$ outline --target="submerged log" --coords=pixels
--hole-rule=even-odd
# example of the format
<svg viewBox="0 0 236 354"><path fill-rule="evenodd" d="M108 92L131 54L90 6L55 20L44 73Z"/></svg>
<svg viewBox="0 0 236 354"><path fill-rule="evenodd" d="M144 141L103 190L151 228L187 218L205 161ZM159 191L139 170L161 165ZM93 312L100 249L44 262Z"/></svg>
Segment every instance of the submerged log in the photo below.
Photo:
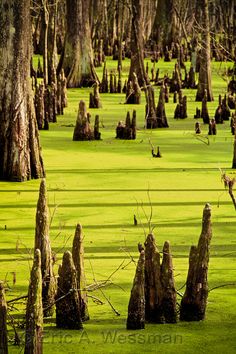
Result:
<svg viewBox="0 0 236 354"><path fill-rule="evenodd" d="M176 291L174 281L174 276L172 260L172 256L170 250L170 245L168 241L167 240L164 244L163 251L163 258L161 266L161 276L163 293L162 304L163 312L166 324L167 323L176 323L177 321L176 297Z"/></svg>
<svg viewBox="0 0 236 354"><path fill-rule="evenodd" d="M80 300L77 285L77 274L75 266L73 262L72 255L69 251L66 251L63 256L62 264L59 268L58 273L59 273L58 282L58 287L56 299L56 324L58 328L77 329L81 329L83 328L81 316Z"/></svg>
<svg viewBox="0 0 236 354"><path fill-rule="evenodd" d="M189 260L189 268L186 285L186 289L183 297L181 302L180 311L180 320L185 321L199 321L204 319L206 310L208 294L208 283L207 279L208 275L209 251L210 243L212 235L211 218L211 208L209 204L206 204L203 213L202 226L202 230L197 247L192 247L190 251Z"/></svg>
<svg viewBox="0 0 236 354"><path fill-rule="evenodd" d="M44 317L52 316L53 312L53 306L56 290L56 282L55 277L53 271L53 260L50 242L49 231L49 225L50 221L47 200L47 195L46 182L43 178L40 184L39 197L37 205L36 217L35 240L35 250L39 248L41 255L41 263L42 285L42 298L44 313Z"/></svg>
<svg viewBox="0 0 236 354"><path fill-rule="evenodd" d="M86 285L86 280L84 266L84 252L83 239L82 228L81 224L77 224L75 233L73 241L72 254L73 261L75 266L77 278L77 288L79 292L81 317L82 321L85 321L89 320L89 316L87 302L88 302L86 290L85 291Z"/></svg>
<svg viewBox="0 0 236 354"><path fill-rule="evenodd" d="M139 261L138 262L131 292L128 308L127 329L133 329L131 330L141 329L145 329L145 290L144 292L145 276L144 272L145 264L145 253L143 249L140 253Z"/></svg>
<svg viewBox="0 0 236 354"><path fill-rule="evenodd" d="M3 354L8 354L8 344L7 325L7 303L5 297L5 293L4 286L2 282L0 282L0 353Z"/></svg>
<svg viewBox="0 0 236 354"><path fill-rule="evenodd" d="M28 298L26 312L26 317L25 340L25 347L24 354L42 354L43 350L42 345L43 334L42 336L43 324L42 287L41 259L41 254L39 249L35 249L34 261L33 266L31 272L30 283L28 293Z"/></svg>
<svg viewBox="0 0 236 354"><path fill-rule="evenodd" d="M155 242L155 238L153 234L149 234L145 242L145 317L146 321L150 322L159 323L163 323L164 321L162 303L163 292L162 288L161 279L161 275L160 254L158 250Z"/></svg>

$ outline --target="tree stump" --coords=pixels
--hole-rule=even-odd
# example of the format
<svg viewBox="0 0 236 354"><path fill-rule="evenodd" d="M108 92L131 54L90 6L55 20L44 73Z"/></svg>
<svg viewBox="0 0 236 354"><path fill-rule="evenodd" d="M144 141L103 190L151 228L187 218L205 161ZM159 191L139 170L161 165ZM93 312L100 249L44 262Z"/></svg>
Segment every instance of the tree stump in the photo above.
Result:
<svg viewBox="0 0 236 354"><path fill-rule="evenodd" d="M205 124L209 124L209 116L207 104L207 90L205 90L205 94L202 100L201 118L203 118L204 125Z"/></svg>
<svg viewBox="0 0 236 354"><path fill-rule="evenodd" d="M162 305L162 301L163 293L161 281L161 275L160 254L158 250L155 242L155 238L153 234L149 234L145 242L145 317L146 321L156 323L163 323L164 321Z"/></svg>
<svg viewBox="0 0 236 354"><path fill-rule="evenodd" d="M77 278L77 288L79 292L80 304L80 312L82 321L86 321L89 320L89 316L87 302L88 302L86 290L85 291L86 285L86 280L84 266L84 250L83 241L82 228L81 224L77 224L75 233L73 241L72 254L73 261L75 266Z"/></svg>
<svg viewBox="0 0 236 354"><path fill-rule="evenodd" d="M7 303L5 297L5 293L4 286L2 282L0 282L0 353L3 354L8 354L8 344L7 325Z"/></svg>
<svg viewBox="0 0 236 354"><path fill-rule="evenodd" d="M102 80L100 86L100 92L103 93L108 93L108 73L106 67L106 61L104 62L103 75Z"/></svg>
<svg viewBox="0 0 236 354"><path fill-rule="evenodd" d="M56 290L56 282L55 277L53 271L53 260L50 242L49 231L49 227L50 221L47 200L47 195L46 182L43 178L40 184L39 197L37 205L36 217L35 238L35 250L39 248L41 255L41 263L42 285L42 293L43 311L44 317L52 316L53 312L53 307Z"/></svg>
<svg viewBox="0 0 236 354"><path fill-rule="evenodd" d="M156 128L157 126L157 119L155 105L154 89L153 89L152 85L148 85L145 92L146 94L146 128L149 129Z"/></svg>
<svg viewBox="0 0 236 354"><path fill-rule="evenodd" d="M145 290L144 292L145 278L144 270L145 264L145 253L143 249L140 254L139 260L137 266L130 298L128 308L128 315L126 327L133 330L140 329L145 329Z"/></svg>
<svg viewBox="0 0 236 354"><path fill-rule="evenodd" d="M201 134L201 131L200 124L201 123L197 122L195 124L195 133L197 134Z"/></svg>
<svg viewBox="0 0 236 354"><path fill-rule="evenodd" d="M81 100L79 103L79 107L76 124L75 129L74 127L73 141L78 141L93 140L94 135L93 134L91 127L90 128L89 116L87 112L86 106L85 102Z"/></svg>
<svg viewBox="0 0 236 354"><path fill-rule="evenodd" d="M90 99L89 108L101 108L102 106L100 99L99 88L99 86L97 82L94 85L93 93L90 93Z"/></svg>
<svg viewBox="0 0 236 354"><path fill-rule="evenodd" d="M58 328L75 329L81 329L83 328L81 316L81 311L79 294L77 286L77 274L75 266L73 262L72 255L69 251L66 251L63 256L62 264L59 268L58 273L59 274L58 281L58 287L56 299L56 324Z"/></svg>
<svg viewBox="0 0 236 354"><path fill-rule="evenodd" d="M99 115L97 115L95 116L94 131L94 139L97 140L101 140L101 134L99 130Z"/></svg>
<svg viewBox="0 0 236 354"><path fill-rule="evenodd" d="M34 260L31 272L30 282L29 286L26 313L25 341L25 347L24 354L43 354L43 349L42 347L43 343L43 336L42 332L43 328L43 321L42 286L41 259L41 253L39 249L35 249Z"/></svg>
<svg viewBox="0 0 236 354"><path fill-rule="evenodd" d="M192 247L190 251L189 260L189 269L186 284L186 289L183 297L181 302L180 311L180 320L187 321L199 321L204 319L206 310L208 293L208 283L207 278L208 274L209 252L210 243L212 235L211 220L211 208L209 204L206 204L203 211L202 226L202 230L197 247Z"/></svg>
<svg viewBox="0 0 236 354"><path fill-rule="evenodd" d="M208 135L216 135L217 132L216 127L216 123L214 119L211 119L209 123L209 128Z"/></svg>
<svg viewBox="0 0 236 354"><path fill-rule="evenodd" d="M163 293L162 304L163 312L166 324L167 323L176 323L177 321L176 297L176 292L174 282L174 276L172 260L172 256L170 250L170 245L168 241L167 240L164 244L163 251L163 258L161 266L161 276Z"/></svg>
<svg viewBox="0 0 236 354"><path fill-rule="evenodd" d="M141 100L141 90L138 81L137 75L134 72L133 74L132 81L128 81L127 87L126 98L126 103L129 104L140 104Z"/></svg>
<svg viewBox="0 0 236 354"><path fill-rule="evenodd" d="M157 127L160 128L165 128L169 127L168 124L166 115L165 110L165 105L164 92L164 88L163 85L160 89L159 100L156 111L157 123Z"/></svg>

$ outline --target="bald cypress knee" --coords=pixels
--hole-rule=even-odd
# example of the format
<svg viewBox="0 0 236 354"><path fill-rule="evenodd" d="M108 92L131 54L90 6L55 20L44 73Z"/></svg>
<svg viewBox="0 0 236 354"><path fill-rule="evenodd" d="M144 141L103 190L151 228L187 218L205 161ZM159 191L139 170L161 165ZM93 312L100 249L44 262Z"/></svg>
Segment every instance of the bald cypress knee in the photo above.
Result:
<svg viewBox="0 0 236 354"><path fill-rule="evenodd" d="M25 349L24 354L42 354L43 350L42 345L43 316L42 295L42 285L41 262L41 253L39 249L35 250L33 266L31 272L30 283L28 292L28 296L26 312L25 342Z"/></svg>
<svg viewBox="0 0 236 354"><path fill-rule="evenodd" d="M158 250L155 242L155 238L153 234L149 234L145 242L145 317L146 321L150 322L159 323L163 323L164 321L162 305L163 289L162 291L161 275L160 254Z"/></svg>
<svg viewBox="0 0 236 354"><path fill-rule="evenodd" d="M0 353L3 354L8 354L8 344L7 325L7 303L5 297L5 293L4 286L2 282L0 282Z"/></svg>
<svg viewBox="0 0 236 354"><path fill-rule="evenodd" d="M56 282L55 277L53 271L53 260L50 242L49 231L49 213L47 201L47 195L46 182L44 178L40 185L39 197L37 205L36 217L35 240L35 249L39 249L41 253L41 262L42 284L42 297L44 312L45 317L53 315L53 307L56 289Z"/></svg>
<svg viewBox="0 0 236 354"><path fill-rule="evenodd" d="M204 319L206 310L208 294L208 274L209 252L210 243L212 235L211 218L211 208L209 204L206 204L203 211L202 226L202 230L197 247L192 247L190 251L189 262L189 270L187 278L186 288L185 293L182 299L180 309L180 319L184 321L198 321Z"/></svg>
<svg viewBox="0 0 236 354"><path fill-rule="evenodd" d="M82 321L90 320L89 319L88 307L87 302L88 302L86 290L86 280L84 266L84 250L83 241L82 226L81 224L77 224L75 233L73 241L72 254L73 261L76 269L77 281L77 287L79 292L80 298L80 305L81 317Z"/></svg>
<svg viewBox="0 0 236 354"><path fill-rule="evenodd" d="M143 329L145 326L145 294L144 289L145 275L144 271L145 265L145 254L144 250L141 250L139 260L137 266L130 297L128 308L127 329Z"/></svg>
<svg viewBox="0 0 236 354"><path fill-rule="evenodd" d="M62 264L59 268L58 273L59 274L56 301L56 323L58 328L77 329L81 329L83 328L81 316L80 296L78 291L77 284L77 274L75 266L73 262L72 255L70 251L66 251L63 256Z"/></svg>
<svg viewBox="0 0 236 354"><path fill-rule="evenodd" d="M170 250L170 246L169 241L164 242L163 253L163 258L161 268L161 274L163 293L162 304L165 321L167 323L176 323L177 321L176 297L176 291L174 281L174 273L173 269L172 256Z"/></svg>

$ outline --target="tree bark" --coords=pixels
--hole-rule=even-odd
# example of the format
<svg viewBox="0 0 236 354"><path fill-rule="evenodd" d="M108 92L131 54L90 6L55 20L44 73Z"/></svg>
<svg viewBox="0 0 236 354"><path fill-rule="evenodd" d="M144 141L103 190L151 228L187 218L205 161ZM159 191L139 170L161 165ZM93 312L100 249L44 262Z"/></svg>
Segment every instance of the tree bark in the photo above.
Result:
<svg viewBox="0 0 236 354"><path fill-rule="evenodd" d="M145 317L146 321L150 322L159 323L163 323L164 321L162 305L162 301L163 293L161 281L161 275L160 254L155 243L155 239L153 234L149 234L145 242Z"/></svg>
<svg viewBox="0 0 236 354"><path fill-rule="evenodd" d="M207 90L207 101L213 101L212 83L211 74L211 66L210 43L210 36L209 19L208 4L208 0L197 0L202 8L201 34L201 50L199 79L198 84L198 88L196 96L196 101L202 101L205 94L205 90Z"/></svg>
<svg viewBox="0 0 236 354"><path fill-rule="evenodd" d="M131 40L131 61L130 66L129 77L128 81L132 81L134 73L137 75L138 81L140 86L144 86L146 82L146 77L144 65L144 30L143 25L144 27L143 20L144 22L143 13L143 0L132 0L132 17Z"/></svg>
<svg viewBox="0 0 236 354"><path fill-rule="evenodd" d="M135 277L133 282L133 286L131 292L128 308L127 329L143 329L145 326L145 301L144 282L145 274L144 270L145 266L145 253L143 249L140 254L139 260L137 266Z"/></svg>
<svg viewBox="0 0 236 354"><path fill-rule="evenodd" d="M25 342L25 354L42 354L43 351L42 346L42 340L43 318L42 295L42 286L41 263L41 254L39 249L35 249L34 261L33 266L31 272L31 276L28 294L28 299L27 303L26 316Z"/></svg>
<svg viewBox="0 0 236 354"><path fill-rule="evenodd" d="M89 20L89 9L90 0L67 0L67 31L63 66L67 80L67 86L72 87L91 86L94 82L99 81L94 68L93 59L93 55L91 39L91 30Z"/></svg>
<svg viewBox="0 0 236 354"><path fill-rule="evenodd" d="M30 4L30 0L2 0L0 7L0 55L1 59L0 68L0 179L15 181L24 181L33 178L39 178L44 176L44 169L40 150L38 133L32 97L32 90L30 82L31 39Z"/></svg>
<svg viewBox="0 0 236 354"><path fill-rule="evenodd" d="M203 211L202 230L197 247L192 247L190 251L189 260L189 269L187 278L186 287L185 293L182 299L180 309L180 319L184 321L199 321L205 319L205 313L207 304L208 292L208 283L207 279L208 271L209 255L209 251L210 243L212 235L211 220L211 207L207 203Z"/></svg>
<svg viewBox="0 0 236 354"><path fill-rule="evenodd" d="M53 265L52 254L49 235L49 214L47 202L47 196L46 183L43 178L40 185L39 197L37 205L36 219L35 240L35 249L39 249L41 253L41 262L42 284L42 299L44 311L44 317L52 316L53 312L53 306L56 290L56 284L55 277L53 271Z"/></svg>
<svg viewBox="0 0 236 354"><path fill-rule="evenodd" d="M84 266L84 252L83 239L82 228L81 224L77 224L77 225L73 241L72 256L74 264L76 269L77 275L77 287L79 290L80 297L80 301L81 317L82 321L86 321L89 320L89 316L87 302L88 302L86 290L85 291L86 286L86 282Z"/></svg>
<svg viewBox="0 0 236 354"><path fill-rule="evenodd" d="M78 294L77 281L76 270L73 262L72 255L69 251L64 253L63 258L62 264L59 268L58 273L59 273L58 282L57 298L56 307L56 323L58 328L77 329L82 329L83 327L81 318L80 305L79 292Z"/></svg>
<svg viewBox="0 0 236 354"><path fill-rule="evenodd" d="M5 296L4 286L2 282L0 282L0 353L3 354L8 354L8 345L7 326L7 305L6 301Z"/></svg>

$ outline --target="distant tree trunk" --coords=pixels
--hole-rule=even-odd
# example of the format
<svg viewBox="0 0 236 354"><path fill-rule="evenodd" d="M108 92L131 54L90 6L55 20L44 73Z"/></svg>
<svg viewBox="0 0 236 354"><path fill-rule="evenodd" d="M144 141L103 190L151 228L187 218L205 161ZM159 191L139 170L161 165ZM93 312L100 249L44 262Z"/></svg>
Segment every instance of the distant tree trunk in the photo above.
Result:
<svg viewBox="0 0 236 354"><path fill-rule="evenodd" d="M132 17L131 40L131 59L129 75L129 81L132 81L134 72L137 76L138 80L140 86L144 86L146 82L146 77L144 65L144 30L143 25L144 27L143 19L144 21L143 14L143 0L132 0Z"/></svg>
<svg viewBox="0 0 236 354"><path fill-rule="evenodd" d="M32 91L30 82L31 36L30 7L30 0L2 0L0 6L0 31L1 35L0 46L0 56L1 60L0 69L0 179L4 179L14 181L21 181L28 180L32 178L39 178L44 176L44 170L40 150L37 126L32 98Z"/></svg>
<svg viewBox="0 0 236 354"><path fill-rule="evenodd" d="M196 96L196 101L202 101L206 89L207 91L207 101L213 101L213 97L211 77L211 66L210 43L210 38L209 19L208 4L208 0L197 0L197 1L202 9L201 31L202 31L201 35L202 41L201 39L200 66L198 88Z"/></svg>
<svg viewBox="0 0 236 354"><path fill-rule="evenodd" d="M63 66L67 80L68 87L72 87L91 86L94 82L99 81L94 68L91 38L91 30L89 20L89 16L90 0L67 0L67 31L65 49Z"/></svg>

